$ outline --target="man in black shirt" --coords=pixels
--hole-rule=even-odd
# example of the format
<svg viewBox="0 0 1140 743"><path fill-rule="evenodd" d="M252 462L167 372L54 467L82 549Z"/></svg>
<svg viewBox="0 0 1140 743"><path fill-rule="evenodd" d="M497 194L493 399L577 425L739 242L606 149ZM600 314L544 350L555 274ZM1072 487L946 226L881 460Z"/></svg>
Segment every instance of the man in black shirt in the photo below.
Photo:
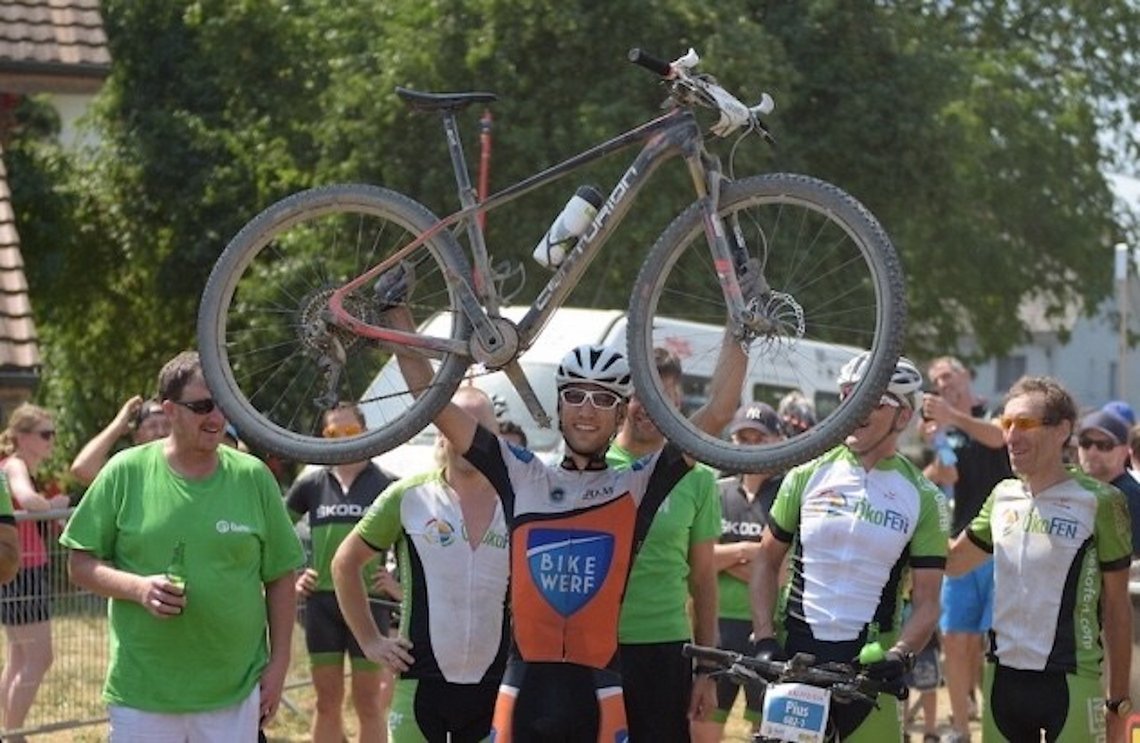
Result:
<svg viewBox="0 0 1140 743"><path fill-rule="evenodd" d="M1128 445L1129 429L1126 421L1103 409L1089 414L1082 419L1077 429L1079 462L1083 471L1098 480L1111 484L1123 492L1127 499L1131 519L1133 539L1132 552L1134 559L1140 555L1140 483L1125 469L1131 453Z"/></svg>

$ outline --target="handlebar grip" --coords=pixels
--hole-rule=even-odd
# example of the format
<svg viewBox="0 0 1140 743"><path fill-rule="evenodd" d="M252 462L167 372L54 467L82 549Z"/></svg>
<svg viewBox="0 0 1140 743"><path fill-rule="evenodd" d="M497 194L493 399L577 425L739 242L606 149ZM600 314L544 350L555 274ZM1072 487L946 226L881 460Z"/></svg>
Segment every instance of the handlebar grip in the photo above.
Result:
<svg viewBox="0 0 1140 743"><path fill-rule="evenodd" d="M716 648L702 646L686 643L682 649L682 656L699 660L710 661L719 665L726 667L730 666L738 660L740 656L736 653Z"/></svg>
<svg viewBox="0 0 1140 743"><path fill-rule="evenodd" d="M659 59L639 48L632 48L627 54L629 61L645 68L661 76L667 78L672 76L673 72L671 65L663 60Z"/></svg>

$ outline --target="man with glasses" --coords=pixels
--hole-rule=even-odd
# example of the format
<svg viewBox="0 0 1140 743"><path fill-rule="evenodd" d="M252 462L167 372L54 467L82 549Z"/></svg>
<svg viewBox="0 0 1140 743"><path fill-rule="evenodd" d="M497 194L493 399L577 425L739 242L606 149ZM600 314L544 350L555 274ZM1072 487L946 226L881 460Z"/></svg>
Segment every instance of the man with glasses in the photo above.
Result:
<svg viewBox="0 0 1140 743"><path fill-rule="evenodd" d="M959 575L993 555L995 578L993 624L984 681L985 699L983 730L984 740L1039 740L1043 732L1048 741L1122 740L1131 707L1129 692L1132 617L1128 588L1131 539L1127 506L1121 492L1074 469L1066 468L1062 450L1074 430L1078 412L1073 398L1057 380L1048 377L1023 377L1010 388L1000 422L1015 478L998 483L969 527L953 541L947 570ZM1108 683L1103 685L1101 661L1107 657Z"/></svg>
<svg viewBox="0 0 1140 743"><path fill-rule="evenodd" d="M345 689L344 657L348 655L351 669L351 699L358 719L360 741L384 740L385 713L392 695L392 672L369 660L354 639L336 601L331 566L333 555L381 492L394 480L370 460L311 468L295 480L284 500L293 523L307 515L312 547L311 564L297 577L297 594L305 598L304 629L316 701L311 733L314 743L339 743L345 738L342 713ZM324 413L324 438L341 438L362 434L366 421L357 405L343 404ZM365 578L376 599L391 599L379 590L386 568L382 552L369 562ZM376 624L386 634L391 625L391 611L378 601L369 605Z"/></svg>
<svg viewBox="0 0 1140 743"><path fill-rule="evenodd" d="M820 661L852 662L868 642L877 641L887 649L884 660L868 665L868 673L889 683L901 684L917 652L927 644L939 617L939 596L947 546L948 513L942 492L922 475L918 467L898 451L898 438L912 421L920 405L922 376L911 361L900 357L878 406L835 449L787 472L778 491L755 560L751 583L753 632L757 656L775 659L805 651ZM876 704L857 702L831 706L831 716L840 740L873 743L902 742L903 732L898 700L889 693L880 694ZM866 374L869 353L862 353L843 366L837 382L843 399ZM912 612L904 624L900 618L905 577L910 573ZM787 581L781 588L781 567L790 551Z"/></svg>
<svg viewBox="0 0 1140 743"><path fill-rule="evenodd" d="M714 550L717 579L719 647L749 655L754 651L750 641L752 627L748 586L768 515L782 480L782 474L765 472L761 473L743 473L724 478L718 482L721 507L721 534ZM735 444L756 445L775 443L784 438L783 423L776 410L766 403L752 402L740 407L726 431ZM693 723L693 740L697 743L713 743L721 740L725 724L739 694L741 686L727 677L719 677L716 681L717 705L707 720ZM755 726L759 723L762 692L748 685L744 690L746 699L744 718Z"/></svg>
<svg viewBox="0 0 1140 743"><path fill-rule="evenodd" d="M1129 428L1126 422L1105 408L1086 415L1078 427L1078 456L1081 469L1087 474L1102 482L1112 485L1125 494L1129 509L1133 538L1133 557L1140 557L1140 489L1140 483L1127 470L1130 454L1128 443Z"/></svg>
<svg viewBox="0 0 1140 743"><path fill-rule="evenodd" d="M110 660L103 697L110 706L110 741L169 739L222 742L257 739L259 724L271 720L279 704L288 667L296 603L294 587L295 572L305 559L272 474L257 458L221 445L226 421L205 383L197 352L183 352L166 364L158 375L159 398L172 427L169 437L120 452L102 469L80 503L59 540L69 550L69 573L75 584L110 599ZM175 553L184 556L182 576L167 575Z"/></svg>
<svg viewBox="0 0 1140 743"><path fill-rule="evenodd" d="M618 655L618 619L622 596L636 546L642 541L659 504L694 463L672 444L627 469L615 470L606 465L606 453L625 416L632 389L628 364L620 351L602 346L579 346L564 357L556 374L559 425L567 452L559 465L547 466L530 451L511 447L452 404L435 417L435 424L457 450L490 480L503 504L510 535L512 649L495 709L493 736L500 743L557 740L572 743L622 739L627 734ZM693 422L709 434L719 434L739 404L747 356L726 333L707 404L693 415ZM408 351L398 354L401 369L409 389L425 389L433 377L427 360ZM405 305L389 311L388 322L397 329L411 330L415 324Z"/></svg>

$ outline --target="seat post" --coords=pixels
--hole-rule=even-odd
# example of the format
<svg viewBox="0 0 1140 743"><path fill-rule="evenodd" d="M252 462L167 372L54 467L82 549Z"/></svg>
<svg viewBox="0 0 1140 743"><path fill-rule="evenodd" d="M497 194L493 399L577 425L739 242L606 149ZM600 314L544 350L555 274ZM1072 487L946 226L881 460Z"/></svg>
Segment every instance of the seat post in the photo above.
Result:
<svg viewBox="0 0 1140 743"><path fill-rule="evenodd" d="M471 182L454 110L450 109L443 109L441 113L459 196L461 205L465 210L477 204L477 196Z"/></svg>

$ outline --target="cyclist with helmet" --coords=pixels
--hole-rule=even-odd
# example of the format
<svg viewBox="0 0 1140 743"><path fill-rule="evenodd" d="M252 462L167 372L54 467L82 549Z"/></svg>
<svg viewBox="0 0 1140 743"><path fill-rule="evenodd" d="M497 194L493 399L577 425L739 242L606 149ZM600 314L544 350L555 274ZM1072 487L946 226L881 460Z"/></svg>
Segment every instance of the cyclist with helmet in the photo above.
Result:
<svg viewBox="0 0 1140 743"><path fill-rule="evenodd" d="M531 452L505 443L452 404L434 419L439 430L491 481L503 503L510 539L512 647L494 713L493 736L496 743L564 741L588 743L620 740L627 736L618 659L618 615L635 549L646 534L658 505L694 463L672 444L624 469L610 469L605 455L626 413L631 384L628 364L620 351L602 346L579 346L565 356L557 371L558 415L566 453L560 464L547 466ZM709 402L693 415L693 422L709 433L718 433L729 422L740 398L746 359L738 344L727 341L722 349ZM424 358L408 353L398 357L408 388L421 389L431 382L431 370ZM389 311L387 323L402 330L414 327L410 313L402 306Z"/></svg>
<svg viewBox="0 0 1140 743"><path fill-rule="evenodd" d="M889 682L900 680L913 663L914 653L925 646L938 621L940 589L947 553L949 515L942 493L898 449L898 439L920 408L922 376L911 360L900 358L880 402L838 447L786 473L772 507L750 582L756 654L772 658L806 651L821 661L852 662L866 642L876 640L887 650L885 659L867 667L870 673ZM902 741L903 733L897 698L882 693L877 706L858 702L832 706L831 717L843 741ZM863 352L845 365L839 375L840 396L845 397L862 378L871 355ZM912 612L905 624L900 622L901 590L908 570L912 579ZM788 582L778 591L781 565L790 550Z"/></svg>

